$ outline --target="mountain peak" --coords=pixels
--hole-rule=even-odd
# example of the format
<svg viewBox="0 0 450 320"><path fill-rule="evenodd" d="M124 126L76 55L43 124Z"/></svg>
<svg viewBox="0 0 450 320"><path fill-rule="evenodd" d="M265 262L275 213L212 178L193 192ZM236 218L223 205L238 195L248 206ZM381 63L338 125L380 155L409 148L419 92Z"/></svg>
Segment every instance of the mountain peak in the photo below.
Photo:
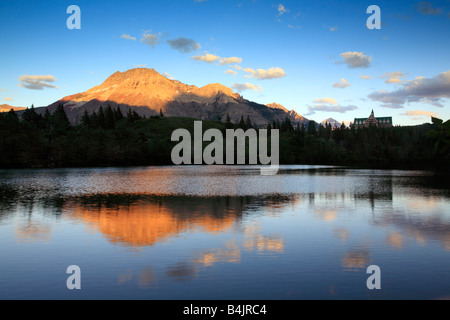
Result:
<svg viewBox="0 0 450 320"><path fill-rule="evenodd" d="M142 68L134 68L123 72L117 71L106 79L104 83L114 82L121 81L125 81L129 79L139 80L140 79L147 79L155 77L159 77L167 79L160 74L155 70L154 69Z"/></svg>
<svg viewBox="0 0 450 320"><path fill-rule="evenodd" d="M219 83L213 83L204 86L200 88L200 92L204 95L207 96L211 96L219 94L219 93L223 93L229 96L234 97L234 92L229 88Z"/></svg>
<svg viewBox="0 0 450 320"><path fill-rule="evenodd" d="M132 109L144 116L159 115L162 110L165 116L182 116L200 119L224 119L228 113L233 122L238 122L241 117L250 117L255 124L264 126L278 118L281 122L287 117L295 121L306 121L303 117L293 111L289 111L281 105L275 104L271 108L248 101L228 87L219 83L213 83L200 87L185 84L177 80L170 80L153 69L143 68L135 68L122 72L118 71L108 77L103 83L84 92L65 97L48 106L53 111L61 102L73 123L79 122L85 110L89 114L99 109L100 105L107 106L109 105L113 108L121 107L123 112Z"/></svg>
<svg viewBox="0 0 450 320"><path fill-rule="evenodd" d="M280 109L286 112L289 112L289 110L285 108L285 107L280 104L273 102L275 103L270 103L266 105L268 107L274 109Z"/></svg>

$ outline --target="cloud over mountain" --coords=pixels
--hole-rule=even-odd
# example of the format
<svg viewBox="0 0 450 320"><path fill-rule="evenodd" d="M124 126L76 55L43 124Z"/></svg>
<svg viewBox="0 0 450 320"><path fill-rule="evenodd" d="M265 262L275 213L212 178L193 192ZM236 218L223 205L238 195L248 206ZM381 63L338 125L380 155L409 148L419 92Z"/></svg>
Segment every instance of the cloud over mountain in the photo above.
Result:
<svg viewBox="0 0 450 320"><path fill-rule="evenodd" d="M240 83L236 83L232 84L232 89L236 90L237 92L241 92L247 90L262 91L262 87L247 82L247 83L242 84Z"/></svg>
<svg viewBox="0 0 450 320"><path fill-rule="evenodd" d="M21 83L18 85L21 87L34 90L42 90L45 88L59 88L49 83L55 82L57 80L54 76L50 75L23 75L18 78L18 79Z"/></svg>

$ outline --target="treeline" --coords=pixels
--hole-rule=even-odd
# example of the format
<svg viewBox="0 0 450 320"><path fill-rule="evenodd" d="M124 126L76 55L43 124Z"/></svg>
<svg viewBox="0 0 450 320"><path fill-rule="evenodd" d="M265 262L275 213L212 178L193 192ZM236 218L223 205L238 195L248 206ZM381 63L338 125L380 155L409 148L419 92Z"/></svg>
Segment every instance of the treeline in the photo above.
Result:
<svg viewBox="0 0 450 320"><path fill-rule="evenodd" d="M147 165L171 165L171 150L178 143L170 141L172 132L179 128L184 128L193 133L193 126L195 119L179 117L164 117L162 112L157 116L146 119L130 109L125 112L122 108L101 107L91 115L85 112L80 123L76 125L71 124L61 104L52 114L47 109L42 116L32 107L19 114L13 111L0 114L0 168L48 167L124 166ZM280 129L280 164L324 164L386 166L409 164L449 163L450 139L450 121L444 122L438 119L433 119L433 124L405 127L379 128L374 127L358 129L345 127L333 128L329 125L319 125L312 120L307 124L292 124L288 118L283 121L276 121L267 125L267 130ZM249 118L242 117L238 123L233 123L228 115L224 119L213 121L203 121L203 131L213 127L221 130L241 128L245 130L256 127Z"/></svg>

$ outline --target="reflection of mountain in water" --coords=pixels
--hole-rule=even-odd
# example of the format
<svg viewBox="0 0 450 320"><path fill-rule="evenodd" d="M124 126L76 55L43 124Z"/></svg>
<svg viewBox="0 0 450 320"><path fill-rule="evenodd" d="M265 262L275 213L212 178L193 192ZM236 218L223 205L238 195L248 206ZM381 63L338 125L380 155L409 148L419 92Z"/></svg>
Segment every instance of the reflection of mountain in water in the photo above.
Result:
<svg viewBox="0 0 450 320"><path fill-rule="evenodd" d="M224 197L212 198L190 197L168 197L121 195L105 195L103 196L87 197L72 199L66 202L62 208L64 216L85 223L90 227L99 231L110 241L116 244L137 247L152 245L178 235L183 232L199 229L203 232L212 233L226 232L246 214L254 214L255 209L273 205L278 206L285 204L289 199L285 197L268 198L246 197Z"/></svg>

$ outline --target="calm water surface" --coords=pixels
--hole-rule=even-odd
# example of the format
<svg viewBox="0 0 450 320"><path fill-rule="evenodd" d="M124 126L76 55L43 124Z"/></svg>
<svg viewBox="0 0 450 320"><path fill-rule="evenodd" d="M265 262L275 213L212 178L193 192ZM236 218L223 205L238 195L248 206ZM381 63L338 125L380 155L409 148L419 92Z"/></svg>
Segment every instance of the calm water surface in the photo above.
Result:
<svg viewBox="0 0 450 320"><path fill-rule="evenodd" d="M259 169L252 167L193 166L189 167L164 167L14 170L0 170L0 299L288 299L450 299L450 195L448 179L430 172L398 170L365 170L317 166L284 166L276 176L261 176ZM367 269L369 265L378 265L381 270L381 290L367 290ZM66 268L77 264L81 269L81 290L68 290Z"/></svg>

